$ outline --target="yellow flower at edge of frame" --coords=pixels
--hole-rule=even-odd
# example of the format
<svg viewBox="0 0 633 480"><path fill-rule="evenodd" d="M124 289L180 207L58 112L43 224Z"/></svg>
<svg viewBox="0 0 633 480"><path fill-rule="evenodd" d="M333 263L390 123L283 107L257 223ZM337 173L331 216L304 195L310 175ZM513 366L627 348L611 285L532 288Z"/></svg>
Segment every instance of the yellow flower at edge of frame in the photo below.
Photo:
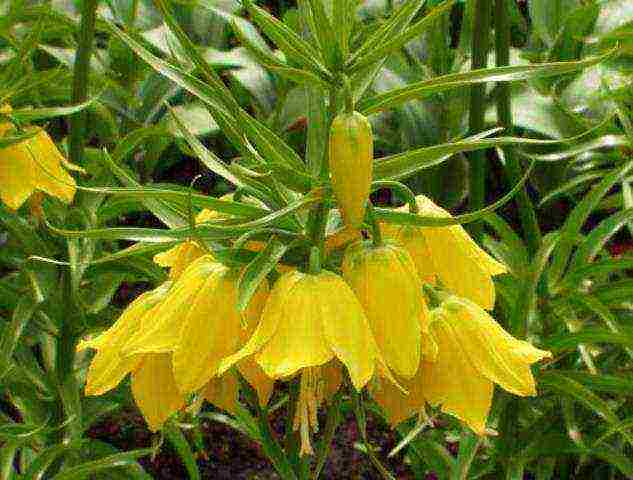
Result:
<svg viewBox="0 0 633 480"><path fill-rule="evenodd" d="M386 240L384 245L377 247L366 241L358 242L349 246L345 253L342 267L344 279L349 285L362 305L381 353L388 367L396 374L403 377L412 377L418 369L421 352L421 332L427 321L427 307L420 289L420 283L412 259L405 249L390 240Z"/></svg>
<svg viewBox="0 0 633 480"><path fill-rule="evenodd" d="M125 351L126 345L130 338L143 328L153 317L159 304L165 296L170 287L169 282L154 290L141 295L128 306L119 318L110 328L94 339L81 342L78 346L78 352L88 347L97 351L89 367L85 391L86 395L100 395L116 387L127 374L131 374L131 382L133 397L152 431L158 430L171 414L184 406L185 399L176 386L171 363L171 353L126 356Z"/></svg>
<svg viewBox="0 0 633 480"><path fill-rule="evenodd" d="M535 382L529 365L552 356L550 352L537 349L527 342L516 339L509 334L483 309L469 300L453 296L444 301L440 307L431 311L430 334L437 344L438 350L435 362L424 358L415 377L402 383L410 391L408 398L389 384L385 384L381 391L375 392L375 399L385 410L390 421L394 425L416 413L427 402L432 405L441 405L442 411L458 418L480 435L485 433L486 421L491 406L494 382L510 393L522 396L531 396L536 394Z"/></svg>
<svg viewBox="0 0 633 480"><path fill-rule="evenodd" d="M461 225L442 227L419 227L384 224L382 228L385 235L397 239L411 254L420 278L423 282L436 283L436 276L448 290L456 295L472 300L486 310L491 310L495 303L495 289L492 277L507 272L506 267L495 260L476 244ZM416 199L420 215L441 218L451 217L450 213L435 204L425 196L419 194ZM398 210L407 211L406 205Z"/></svg>
<svg viewBox="0 0 633 480"><path fill-rule="evenodd" d="M221 362L220 373L242 359L252 355L270 378L288 377L306 368L322 366L336 357L344 364L355 387L360 390L374 374L376 363L381 361L380 354L361 306L348 285L336 274L324 270L316 275L294 271L283 274L272 290L264 308L259 325L246 345L239 352Z"/></svg>
<svg viewBox="0 0 633 480"><path fill-rule="evenodd" d="M66 203L71 203L74 197L76 186L75 181L63 166L68 163L59 151L53 141L45 131L36 127L31 127L31 131L37 130L33 137L0 149L0 198L11 210L17 210L37 190L58 198Z"/></svg>

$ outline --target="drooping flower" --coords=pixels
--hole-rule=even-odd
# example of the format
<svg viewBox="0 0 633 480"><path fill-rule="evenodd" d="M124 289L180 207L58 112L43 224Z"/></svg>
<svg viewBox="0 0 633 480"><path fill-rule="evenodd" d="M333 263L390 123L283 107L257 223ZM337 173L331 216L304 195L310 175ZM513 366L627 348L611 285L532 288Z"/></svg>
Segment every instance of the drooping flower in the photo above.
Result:
<svg viewBox="0 0 633 480"><path fill-rule="evenodd" d="M535 382L529 366L552 355L548 352L538 349L525 341L517 340L509 334L483 309L469 300L452 296L431 312L430 333L437 346L437 355L435 359L430 356L422 361L415 377L403 382L403 387L410 391L407 397L387 383L380 391L374 392L374 397L383 408L394 425L416 413L427 402L432 405L441 405L442 411L457 417L480 435L485 433L486 420L491 406L494 383L507 391L520 396L536 395Z"/></svg>
<svg viewBox="0 0 633 480"><path fill-rule="evenodd" d="M403 377L411 377L417 371L420 359L421 345L421 332L426 319L427 308L420 287L420 283L412 259L406 250L397 244L387 241L384 245L376 247L369 242L360 242L350 245L346 251L342 267L343 275L362 305L377 343L388 367L396 374Z"/></svg>
<svg viewBox="0 0 633 480"><path fill-rule="evenodd" d="M35 191L41 191L58 198L66 203L72 202L76 188L75 180L65 169L69 164L59 151L53 141L45 131L36 127L32 127L26 130L34 135L23 140L0 149L0 198L10 209L17 210ZM0 126L0 136L4 136L11 128L9 124L5 123ZM3 113L8 112L8 107L2 107Z"/></svg>
<svg viewBox="0 0 633 480"><path fill-rule="evenodd" d="M264 282L253 296L244 314L239 313L237 306L237 286L239 272L216 262L210 255L204 255L189 265L175 283L170 293L158 309L154 323L130 341L127 347L130 355L145 353L173 353L173 369L179 389L185 393L197 392L218 376L220 363L227 357L236 353L243 345L246 337L258 320L267 295L267 287Z"/></svg>
<svg viewBox="0 0 633 480"><path fill-rule="evenodd" d="M243 359L254 355L257 362L270 378L287 378L299 373L303 376L298 409L299 418L295 426L302 431L302 452L306 453L311 451L309 444L309 430L316 428L315 413L319 403L327 397L318 390L324 377L323 366L336 359L346 367L353 384L359 390L365 386L381 363L380 355L361 305L352 291L342 278L331 272L324 270L317 274L311 274L294 271L283 274L272 290L263 311L260 323L249 341L239 352L223 361L220 369L220 373Z"/></svg>
<svg viewBox="0 0 633 480"><path fill-rule="evenodd" d="M392 225L383 225L385 234L398 240L411 254L421 280L430 283L435 283L438 277L446 289L459 296L469 299L488 310L494 308L495 298L495 290L492 277L507 272L506 267L495 260L476 244L461 225L441 227L423 227ZM425 196L417 195L416 200L420 215L440 218L451 217L450 213L435 204ZM399 210L406 210L405 206Z"/></svg>
<svg viewBox="0 0 633 480"><path fill-rule="evenodd" d="M185 398L177 387L172 370L171 353L153 353L128 356L126 350L126 345L131 338L150 324L158 306L167 294L171 284L167 283L154 290L141 295L127 307L120 317L110 328L94 339L81 342L78 346L79 351L89 347L97 351L89 367L85 391L86 395L100 395L116 387L126 375L131 374L131 386L134 399L152 431L158 430L171 414L185 405Z"/></svg>

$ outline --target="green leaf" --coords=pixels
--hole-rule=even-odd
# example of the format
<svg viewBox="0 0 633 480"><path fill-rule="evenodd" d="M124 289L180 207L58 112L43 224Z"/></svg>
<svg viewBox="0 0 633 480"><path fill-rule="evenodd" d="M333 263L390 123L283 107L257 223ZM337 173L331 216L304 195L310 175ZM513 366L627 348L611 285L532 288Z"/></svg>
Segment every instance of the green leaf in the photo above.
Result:
<svg viewBox="0 0 633 480"><path fill-rule="evenodd" d="M181 431L179 427L172 422L169 422L161 429L175 450L178 456L183 463L188 474L190 480L200 480L201 478L200 474L194 454L186 438Z"/></svg>
<svg viewBox="0 0 633 480"><path fill-rule="evenodd" d="M577 71L613 57L618 49L612 49L604 54L579 61L567 62L557 62L520 66L511 66L474 70L463 73L456 73L437 77L427 80L410 84L370 98L360 103L357 108L361 113L368 115L397 106L414 99L421 99L437 93L456 88L480 83L493 82L510 82L557 76Z"/></svg>
<svg viewBox="0 0 633 480"><path fill-rule="evenodd" d="M367 40L357 49L348 64L353 65L364 56L382 47L386 39L391 39L395 35L399 34L403 29L407 27L413 18L426 2L425 0L408 0L379 28L371 34Z"/></svg>
<svg viewBox="0 0 633 480"><path fill-rule="evenodd" d="M553 335L544 341L543 347L557 352L576 349L580 344L605 343L633 347L633 334L626 332L613 332L607 329L596 327L591 328L586 328L577 332L567 332L560 334Z"/></svg>
<svg viewBox="0 0 633 480"><path fill-rule="evenodd" d="M331 78L331 74L321 62L322 57L318 51L314 49L311 45L302 39L290 28L261 8L253 4L252 0L245 0L245 5L253 20L276 45L279 49L283 51L287 58L299 64L305 69L309 70L327 81Z"/></svg>
<svg viewBox="0 0 633 480"><path fill-rule="evenodd" d="M612 215L603 220L595 227L591 231L583 240L573 257L570 265L570 269L576 269L584 267L587 263L592 262L595 258L603 249L606 243L621 229L629 222L633 220L633 208L627 208Z"/></svg>
<svg viewBox="0 0 633 480"><path fill-rule="evenodd" d="M365 69L382 60L389 55L396 52L405 46L409 42L417 38L427 29L431 27L437 27L436 20L449 12L457 0L447 0L440 5L429 12L422 19L401 32L392 37L386 37L374 48L368 51L362 56L355 56L349 68L349 72L353 72Z"/></svg>
<svg viewBox="0 0 633 480"><path fill-rule="evenodd" d="M553 162L567 159L578 156L578 155L598 149L619 147L628 145L628 138L624 135L605 135L582 144L575 145L568 149L563 151L545 154L538 154L526 155L530 158L538 161Z"/></svg>
<svg viewBox="0 0 633 480"><path fill-rule="evenodd" d="M550 269L548 279L548 283L552 289L559 281L562 277L568 261L581 229L589 216L592 213L606 193L630 171L633 166L633 161L628 161L603 178L601 182L597 185L580 201L567 218L561 230L561 238Z"/></svg>
<svg viewBox="0 0 633 480"><path fill-rule="evenodd" d="M337 34L323 4L323 0L308 0L313 15L314 21L309 23L312 33L319 43L328 67L337 70L340 66L343 60L343 55L340 49L340 45L337 39ZM345 19L338 19L334 17L334 22L341 22Z"/></svg>
<svg viewBox="0 0 633 480"><path fill-rule="evenodd" d="M506 194L500 199L485 208L470 213L449 217L428 217L420 215L402 212L381 208L375 208L374 213L376 220L388 223L393 223L403 225L410 225L424 227L432 226L439 227L469 223L478 220L493 211L499 208L511 200L512 198L525 182L529 176L533 163L526 171L522 179Z"/></svg>
<svg viewBox="0 0 633 480"><path fill-rule="evenodd" d="M139 458L153 454L153 448L135 450L123 453L113 454L102 459L83 463L79 465L65 468L64 470L54 476L51 480L83 480L86 476L100 472L128 466L134 465Z"/></svg>
<svg viewBox="0 0 633 480"><path fill-rule="evenodd" d="M24 122L26 123L44 119L55 118L55 117L72 115L85 109L94 103L97 100L94 98L76 105L65 107L51 107L27 109L12 110L11 112L6 115L20 122Z"/></svg>
<svg viewBox="0 0 633 480"><path fill-rule="evenodd" d="M67 453L80 448L88 441L83 439L64 444L60 444L51 446L38 453L38 454L30 464L28 468L23 475L23 479L34 480L46 480L45 476L49 467L59 458Z"/></svg>
<svg viewBox="0 0 633 480"><path fill-rule="evenodd" d="M28 296L23 296L14 311L10 322L5 323L0 340L0 380L5 376L11 367L11 359L14 351L28 323L35 312L39 308L39 304Z"/></svg>
<svg viewBox="0 0 633 480"><path fill-rule="evenodd" d="M238 284L238 310L245 311L253 295L257 290L268 274L272 271L288 249L289 245L282 242L274 236L266 245L266 246L246 267L240 276Z"/></svg>

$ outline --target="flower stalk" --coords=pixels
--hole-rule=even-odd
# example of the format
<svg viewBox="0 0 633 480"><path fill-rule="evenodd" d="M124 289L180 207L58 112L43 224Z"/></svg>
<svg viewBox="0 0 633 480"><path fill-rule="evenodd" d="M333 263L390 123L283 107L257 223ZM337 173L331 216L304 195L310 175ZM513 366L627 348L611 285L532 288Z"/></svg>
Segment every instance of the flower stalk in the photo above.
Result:
<svg viewBox="0 0 633 480"><path fill-rule="evenodd" d="M473 23L472 42L472 51L471 70L486 68L490 37L492 0L476 0ZM484 150L479 150L472 153L470 164L469 191L469 208L473 211L483 208L485 200L486 154ZM471 135L481 132L485 127L486 97L486 83L481 83L472 86L470 92L469 128ZM483 231L481 222L472 222L471 227L471 232L475 240L479 240Z"/></svg>
<svg viewBox="0 0 633 480"><path fill-rule="evenodd" d="M82 11L78 46L76 52L73 74L72 100L76 105L84 102L88 99L89 83L90 60L92 52L95 31L96 15L98 0L84 0ZM70 158L73 163L80 164L83 156L86 128L87 120L86 118L87 114L85 110L75 113L71 119L70 130Z"/></svg>
<svg viewBox="0 0 633 480"><path fill-rule="evenodd" d="M523 231L529 252L533 255L537 252L540 246L542 237L535 211L527 191L527 187L523 186L517 193L516 200ZM510 46L510 23L507 0L495 0L495 37L496 67L509 66ZM504 128L504 134L511 136L513 129L511 90L510 84L501 82L496 85L497 96L496 101L498 122L500 126ZM509 184L513 185L519 182L522 175L520 164L512 148L508 147L505 151L506 169Z"/></svg>

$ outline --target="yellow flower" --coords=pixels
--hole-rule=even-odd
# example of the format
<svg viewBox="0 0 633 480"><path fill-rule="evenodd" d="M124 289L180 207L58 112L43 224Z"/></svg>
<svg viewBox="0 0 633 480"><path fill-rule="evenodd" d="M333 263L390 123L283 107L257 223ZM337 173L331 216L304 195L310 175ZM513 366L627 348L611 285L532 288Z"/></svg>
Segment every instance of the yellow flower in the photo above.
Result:
<svg viewBox="0 0 633 480"><path fill-rule="evenodd" d="M0 149L0 198L9 208L16 210L36 191L41 191L58 198L66 203L70 203L73 199L76 188L76 184L73 178L63 167L67 162L44 130L32 126L31 132L35 132L32 137L4 148Z"/></svg>
<svg viewBox="0 0 633 480"><path fill-rule="evenodd" d="M157 310L153 324L134 338L128 346L129 354L173 352L173 368L177 383L182 392L189 393L200 390L218 374L219 366L223 359L237 352L244 343L247 327L257 322L267 295L267 286L263 283L253 297L243 316L237 309L237 284L239 273L217 262L208 254L190 264L176 282L169 294Z"/></svg>
<svg viewBox="0 0 633 480"><path fill-rule="evenodd" d="M143 294L128 306L121 316L110 328L94 339L81 342L78 346L79 351L89 347L97 351L88 370L87 380L85 391L87 395L100 395L116 387L127 374L131 372L132 393L137 404L152 431L158 430L171 414L184 406L185 400L177 388L172 370L171 355L167 353L157 354L127 355L126 346L130 338L147 326L151 322L159 304L165 297L170 287L169 283Z"/></svg>
<svg viewBox="0 0 633 480"><path fill-rule="evenodd" d="M405 377L412 377L418 369L421 349L421 332L426 320L426 305L420 289L421 285L412 260L406 250L393 242L387 241L383 246L375 247L368 242L358 242L348 247L342 264L343 275L362 305L366 314L377 343L388 367L396 374Z"/></svg>
<svg viewBox="0 0 633 480"><path fill-rule="evenodd" d="M507 272L506 267L495 260L475 243L461 225L442 227L423 227L384 225L383 230L385 234L397 239L411 254L421 280L430 283L435 283L437 277L447 289L461 297L468 298L482 307L489 310L495 306L495 290L492 277ZM452 216L447 211L436 205L429 198L419 194L416 199L420 215L442 218Z"/></svg>
<svg viewBox="0 0 633 480"><path fill-rule="evenodd" d="M357 112L339 114L332 122L329 141L329 164L331 175L332 188L338 202L340 211L346 225L352 228L357 229L361 227L364 219L365 207L370 191L372 177L373 155L373 138L371 125L365 117Z"/></svg>
<svg viewBox="0 0 633 480"><path fill-rule="evenodd" d="M403 387L410 389L408 398L388 384L382 390L375 393L376 400L385 410L390 421L395 424L409 417L421 408L425 401L433 405L441 405L442 410L459 418L478 434L484 434L486 423L492 400L494 382L511 393L521 396L536 395L535 383L529 365L551 356L550 352L537 349L525 341L517 340L509 334L485 311L471 301L452 296L431 312L430 333L439 348L434 362L432 357L423 360L415 378L403 383Z"/></svg>
<svg viewBox="0 0 633 480"><path fill-rule="evenodd" d="M316 411L320 403L328 397L327 391L334 390L322 386L334 383L330 369L324 367L336 359L345 365L355 388L362 389L372 376L377 365L381 366L381 359L367 320L360 304L347 284L336 274L323 270L318 275L293 271L283 274L272 290L263 311L261 321L250 340L239 352L223 361L219 372L224 371L243 359L254 355L257 362L270 378L286 378L298 373L303 377L295 426L302 431L302 453L310 453L309 431L316 428Z"/></svg>

